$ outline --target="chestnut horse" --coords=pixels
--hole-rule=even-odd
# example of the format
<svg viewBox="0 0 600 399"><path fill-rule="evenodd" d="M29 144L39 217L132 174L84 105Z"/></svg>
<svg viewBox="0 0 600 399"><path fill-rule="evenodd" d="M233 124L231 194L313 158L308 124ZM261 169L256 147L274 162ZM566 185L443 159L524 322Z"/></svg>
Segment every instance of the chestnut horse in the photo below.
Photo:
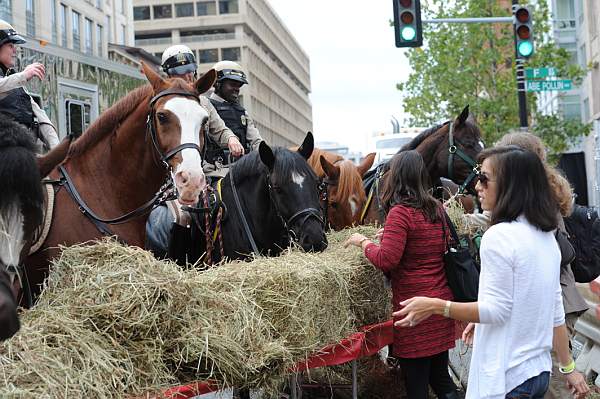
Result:
<svg viewBox="0 0 600 399"><path fill-rule="evenodd" d="M340 155L316 148L307 162L321 180L320 187L320 196L321 206L326 224L337 231L360 223L360 214L365 205L367 199L362 179L373 163L376 153L369 153L358 166L350 160L346 160Z"/></svg>
<svg viewBox="0 0 600 399"><path fill-rule="evenodd" d="M446 189L441 189L442 185L440 178L444 177L461 184L460 190L468 189L473 191L477 169L475 161L477 155L483 148L480 130L474 123L468 120L469 112L468 105L456 119L426 130L420 134L400 150L417 150L423 157L430 176L430 180L435 188L434 192L435 196L441 199ZM365 181L369 193L366 207L362 210L362 223L384 223L385 215L380 199L380 194L385 184L385 175L387 164L381 164L372 175L368 175Z"/></svg>
<svg viewBox="0 0 600 399"><path fill-rule="evenodd" d="M46 239L40 249L26 259L26 271L34 296L39 293L40 287L49 270L49 262L58 255L58 245L72 245L100 238L104 235L115 235L119 240L128 244L143 247L147 214L153 206L170 197L173 190L165 189L174 181L181 204L193 204L206 185L200 155L205 142L203 132L209 113L200 105L198 96L208 90L214 83L217 74L212 69L191 85L179 78L165 79L142 63L143 70L150 83L133 91L106 111L72 144L66 161L50 174L56 189L55 204L52 223Z"/></svg>

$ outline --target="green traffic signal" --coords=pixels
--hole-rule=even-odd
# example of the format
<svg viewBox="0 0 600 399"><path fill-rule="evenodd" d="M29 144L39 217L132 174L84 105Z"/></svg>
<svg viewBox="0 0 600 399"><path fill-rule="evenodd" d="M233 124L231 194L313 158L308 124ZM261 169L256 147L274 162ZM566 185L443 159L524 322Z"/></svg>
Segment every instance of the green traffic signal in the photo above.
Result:
<svg viewBox="0 0 600 399"><path fill-rule="evenodd" d="M524 57L528 57L532 55L534 49L532 44L531 41L524 41L519 43L517 49L520 56Z"/></svg>
<svg viewBox="0 0 600 399"><path fill-rule="evenodd" d="M402 28L401 32L401 36L404 41L411 41L415 39L416 35L416 30L411 26L406 26Z"/></svg>

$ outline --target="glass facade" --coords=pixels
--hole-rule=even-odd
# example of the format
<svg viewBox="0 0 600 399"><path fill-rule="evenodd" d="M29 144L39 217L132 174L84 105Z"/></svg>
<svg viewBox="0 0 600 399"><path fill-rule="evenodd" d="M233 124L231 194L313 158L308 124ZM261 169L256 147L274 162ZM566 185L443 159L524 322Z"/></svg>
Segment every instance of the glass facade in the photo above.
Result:
<svg viewBox="0 0 600 399"><path fill-rule="evenodd" d="M2 19L6 21L7 22L12 24L12 0L0 0L0 19Z"/></svg>
<svg viewBox="0 0 600 399"><path fill-rule="evenodd" d="M200 1L196 3L197 13L198 16L212 15L216 15L216 5L215 1Z"/></svg>
<svg viewBox="0 0 600 399"><path fill-rule="evenodd" d="M35 9L34 0L26 0L25 5L26 3L26 29L27 35L32 36L30 37L35 37L36 33L35 24Z"/></svg>
<svg viewBox="0 0 600 399"><path fill-rule="evenodd" d="M64 47L68 46L67 45L67 9L65 5L61 3L60 6L60 16L59 14L60 23L61 45Z"/></svg>
<svg viewBox="0 0 600 399"><path fill-rule="evenodd" d="M183 3L175 4L176 17L187 17L194 16L194 7L193 3L189 2L191 3Z"/></svg>
<svg viewBox="0 0 600 399"><path fill-rule="evenodd" d="M80 51L81 47L80 40L80 15L77 11L72 11L72 29L73 45L73 49L77 51Z"/></svg>
<svg viewBox="0 0 600 399"><path fill-rule="evenodd" d="M137 6L133 8L134 21L135 20L149 20L150 18L150 6Z"/></svg>
<svg viewBox="0 0 600 399"><path fill-rule="evenodd" d="M240 61L241 59L240 52L240 48L239 47L235 47L233 48L225 48L221 49L221 53L222 55L221 59L223 60L236 61Z"/></svg>
<svg viewBox="0 0 600 399"><path fill-rule="evenodd" d="M90 19L86 18L85 19L85 53L91 55L93 54L92 37L93 23Z"/></svg>
<svg viewBox="0 0 600 399"><path fill-rule="evenodd" d="M238 13L239 12L238 1L239 0L219 0L219 13L222 14Z"/></svg>
<svg viewBox="0 0 600 399"><path fill-rule="evenodd" d="M103 55L103 29L102 25L96 25L96 35L97 51L97 55L100 57L104 56Z"/></svg>
<svg viewBox="0 0 600 399"><path fill-rule="evenodd" d="M198 50L198 61L200 64L205 63L214 63L218 62L218 49L206 49L202 50Z"/></svg>
<svg viewBox="0 0 600 399"><path fill-rule="evenodd" d="M51 22L52 38L52 43L57 44L57 35L56 14L56 1L54 0L49 0L50 6L50 18Z"/></svg>
<svg viewBox="0 0 600 399"><path fill-rule="evenodd" d="M157 5L153 6L153 10L154 18L157 19L172 18L172 6L173 5L170 4L166 5Z"/></svg>

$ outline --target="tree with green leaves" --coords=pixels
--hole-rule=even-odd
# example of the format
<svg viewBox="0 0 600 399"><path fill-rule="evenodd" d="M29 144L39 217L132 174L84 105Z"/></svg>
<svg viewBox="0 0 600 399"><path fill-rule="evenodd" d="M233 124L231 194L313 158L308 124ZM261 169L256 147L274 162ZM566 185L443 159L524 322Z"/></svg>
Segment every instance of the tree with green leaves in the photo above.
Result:
<svg viewBox="0 0 600 399"><path fill-rule="evenodd" d="M467 103L481 128L486 142L490 146L506 133L519 127L513 30L512 24L453 24L427 24L423 25L424 47L409 50L407 54L412 71L407 81L396 85L404 94L404 111L411 115L409 123L414 126L429 126L459 112ZM554 66L559 72L559 76L579 81L585 72L579 66L569 63L570 56L567 51L558 47L551 38L550 13L547 0L539 0L535 3L533 16L536 53L525 63L527 67ZM566 121L559 115L540 115L536 110L536 94L528 93L528 109L534 132L542 137L552 153L560 153L580 136L589 134L592 126L576 121ZM498 0L428 0L423 6L424 18L454 18L511 16L510 2L503 7Z"/></svg>

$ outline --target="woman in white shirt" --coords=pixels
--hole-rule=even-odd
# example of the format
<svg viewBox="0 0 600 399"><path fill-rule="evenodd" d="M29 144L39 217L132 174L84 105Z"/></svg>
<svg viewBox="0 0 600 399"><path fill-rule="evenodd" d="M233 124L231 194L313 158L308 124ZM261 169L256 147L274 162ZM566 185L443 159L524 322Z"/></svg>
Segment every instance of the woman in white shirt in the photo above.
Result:
<svg viewBox="0 0 600 399"><path fill-rule="evenodd" d="M554 347L569 386L576 392L579 398L585 397L589 389L582 375L575 370L575 365L570 353L559 281L560 267L560 251L554 237L554 231L558 225L557 212L558 207L550 188L544 167L538 156L515 146L489 148L480 154L481 172L476 188L483 209L491 212L491 226L484 234L481 245L481 270L478 301L471 303L457 303L436 298L414 297L400 304L404 307L394 315L403 318L395 324L401 326L415 325L434 314L440 314L454 319L471 322L463 334L463 339L474 344L470 367L467 399L486 398L492 399L543 398L547 389L552 365L550 351Z"/></svg>

